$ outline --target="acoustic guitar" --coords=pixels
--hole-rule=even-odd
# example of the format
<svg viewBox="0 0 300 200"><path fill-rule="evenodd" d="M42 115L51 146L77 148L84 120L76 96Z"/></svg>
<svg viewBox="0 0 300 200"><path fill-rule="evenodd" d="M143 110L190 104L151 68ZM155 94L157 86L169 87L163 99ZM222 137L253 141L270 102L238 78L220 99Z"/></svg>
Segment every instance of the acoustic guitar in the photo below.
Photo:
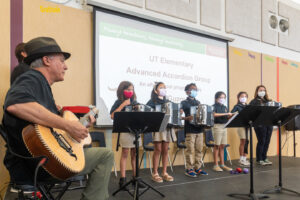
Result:
<svg viewBox="0 0 300 200"><path fill-rule="evenodd" d="M86 145L91 145L91 139L90 135L81 141L80 143L73 139L70 134L64 131L59 129L46 127L38 124L29 125L24 128L22 132L23 140L28 150L33 157L46 156L48 159L47 163L42 166L49 174L58 179L63 180L67 179L77 174L82 171L85 166L85 158L83 148ZM86 126L89 120L89 115L93 115L97 118L98 111L95 107L91 107L90 112L80 119L81 123ZM79 119L70 111L64 111L63 116L64 119L72 121L78 121Z"/></svg>

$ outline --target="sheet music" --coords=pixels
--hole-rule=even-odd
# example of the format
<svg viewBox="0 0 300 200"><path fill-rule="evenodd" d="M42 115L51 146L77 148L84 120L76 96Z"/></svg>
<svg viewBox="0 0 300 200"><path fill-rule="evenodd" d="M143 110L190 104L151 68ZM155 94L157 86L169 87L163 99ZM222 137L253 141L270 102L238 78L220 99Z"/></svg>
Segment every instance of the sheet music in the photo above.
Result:
<svg viewBox="0 0 300 200"><path fill-rule="evenodd" d="M225 129L229 123L230 125L231 121L233 121L239 114L240 113L236 113L236 114L232 116L224 126Z"/></svg>

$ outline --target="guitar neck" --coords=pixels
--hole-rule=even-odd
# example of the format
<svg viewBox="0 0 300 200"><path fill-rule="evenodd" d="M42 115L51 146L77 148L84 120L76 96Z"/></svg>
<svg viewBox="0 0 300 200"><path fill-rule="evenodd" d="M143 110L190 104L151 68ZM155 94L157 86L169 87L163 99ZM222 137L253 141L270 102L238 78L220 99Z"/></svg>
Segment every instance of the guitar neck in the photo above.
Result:
<svg viewBox="0 0 300 200"><path fill-rule="evenodd" d="M89 125L90 121L90 115L94 116L94 118L97 118L99 110L95 107L93 107L95 106L91 107L89 112L84 115L84 116L80 118L80 122L86 127Z"/></svg>

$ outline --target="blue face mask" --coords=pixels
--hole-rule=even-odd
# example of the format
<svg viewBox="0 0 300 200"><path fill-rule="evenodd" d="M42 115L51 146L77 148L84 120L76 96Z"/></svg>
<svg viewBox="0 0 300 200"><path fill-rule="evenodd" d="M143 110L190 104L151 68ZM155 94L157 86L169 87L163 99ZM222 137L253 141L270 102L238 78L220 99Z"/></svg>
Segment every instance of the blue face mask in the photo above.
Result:
<svg viewBox="0 0 300 200"><path fill-rule="evenodd" d="M197 95L197 90L191 90L190 95L189 96L193 98L195 98Z"/></svg>

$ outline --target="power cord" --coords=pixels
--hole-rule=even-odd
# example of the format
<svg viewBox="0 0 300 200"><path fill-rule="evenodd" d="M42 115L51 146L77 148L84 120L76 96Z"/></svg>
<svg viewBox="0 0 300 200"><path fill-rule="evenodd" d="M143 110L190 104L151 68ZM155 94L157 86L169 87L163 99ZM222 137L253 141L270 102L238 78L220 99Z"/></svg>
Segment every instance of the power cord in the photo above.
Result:
<svg viewBox="0 0 300 200"><path fill-rule="evenodd" d="M35 170L34 179L34 190L35 188L34 196L34 200L38 199L37 198L37 185L36 187L37 181L37 175L39 168L47 162L47 157L46 159L45 157L41 159L38 164Z"/></svg>
<svg viewBox="0 0 300 200"><path fill-rule="evenodd" d="M285 130L286 134L286 138L284 143L282 147L280 148L283 150L286 144L290 137L291 139L292 135L288 136L288 132L286 131Z"/></svg>

